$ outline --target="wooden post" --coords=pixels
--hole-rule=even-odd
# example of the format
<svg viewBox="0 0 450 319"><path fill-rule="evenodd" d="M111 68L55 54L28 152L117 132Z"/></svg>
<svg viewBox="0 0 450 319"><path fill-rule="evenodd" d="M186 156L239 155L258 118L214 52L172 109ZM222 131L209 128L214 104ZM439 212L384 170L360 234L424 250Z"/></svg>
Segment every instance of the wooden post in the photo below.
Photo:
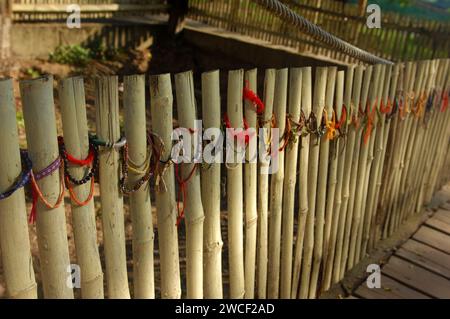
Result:
<svg viewBox="0 0 450 319"><path fill-rule="evenodd" d="M279 148L283 145L279 145L277 153L271 156L278 156L278 169L275 173L271 175L270 196L269 234L268 269L268 288L267 297L273 299L279 297L280 260L281 242L282 205L283 193L284 167L284 150ZM274 102L275 127L279 129L280 136L284 135L285 127L287 91L288 73L288 69L284 68L276 71L276 76ZM275 145L277 145L275 140Z"/></svg>
<svg viewBox="0 0 450 319"><path fill-rule="evenodd" d="M29 154L33 164L33 172L39 172L57 159L59 155L53 95L53 76L46 76L32 80L21 81L20 85ZM69 299L73 298L73 290L67 283L68 270L70 265L66 226L65 210L63 203L57 208L49 209L39 200L37 206L37 217L36 224L42 279L45 298L62 298ZM37 182L43 195L52 204L56 202L60 191L60 171L55 171L50 175Z"/></svg>
<svg viewBox="0 0 450 319"><path fill-rule="evenodd" d="M267 281L268 243L268 211L269 177L267 173L262 173L268 168L269 163L265 161L261 161L259 169L258 198L258 243L258 265L257 269L258 273L257 278L257 297L261 299L266 299ZM264 138L269 134L267 130L271 128L271 122L273 107L273 102L275 82L275 69L268 69L265 71L264 94L264 101L265 109L262 117L263 127L266 130ZM264 140L266 153L270 151L270 144L268 145Z"/></svg>
<svg viewBox="0 0 450 319"><path fill-rule="evenodd" d="M243 239L243 187L242 164L238 162L233 164L227 170L227 192L228 214L228 235L229 257L230 293L230 298L235 299L244 297L245 291L244 266ZM243 79L243 70L229 71L228 80L227 105L227 111L231 124L231 128L238 129L243 127L243 109L242 105Z"/></svg>
<svg viewBox="0 0 450 319"><path fill-rule="evenodd" d="M251 162L244 165L244 190L245 231L245 263L244 267L245 279L245 299L254 299L256 255L257 229L257 162ZM244 112L246 120L250 128L257 129L257 118L256 109L251 101L245 101L244 108ZM245 72L244 77L249 89L256 93L257 91L257 69L253 69ZM256 154L249 154L249 147L246 152L246 161L249 162ZM256 136L250 137L257 147L257 139Z"/></svg>
<svg viewBox="0 0 450 319"><path fill-rule="evenodd" d="M298 226L295 247L293 270L293 275L291 291L291 298L297 298L300 280L303 255L303 250L306 224L309 210L308 195L308 175L310 140L310 136L308 135L301 137L300 146L299 188L298 196L299 198L298 219ZM301 109L306 118L309 118L312 108L312 71L311 67L302 68L302 78Z"/></svg>
<svg viewBox="0 0 450 319"><path fill-rule="evenodd" d="M108 297L115 299L125 299L130 298L126 261L125 238L123 202L122 192L119 187L119 171L120 167L119 160L120 155L118 149L112 148L101 148L99 151L99 170L103 233L106 267L106 274ZM95 84L96 125L98 138L109 143L116 143L120 138L119 113L118 84L118 76L109 76L96 79Z"/></svg>
<svg viewBox="0 0 450 319"><path fill-rule="evenodd" d="M140 189L130 194L130 212L132 221L133 237L133 276L134 298L147 299L151 299L155 298L154 276L154 238L152 209L149 183L147 182L142 185ZM148 146L147 142L145 92L145 75L132 75L124 77L124 93L123 100L124 107L125 133L128 145L128 155L130 163L134 163L143 171L149 164L151 153L147 151ZM145 173L129 170L128 179L128 187L131 188L140 180Z"/></svg>
<svg viewBox="0 0 450 319"><path fill-rule="evenodd" d="M97 242L97 233L94 202L93 198L84 206L78 206L78 204L72 201L72 218L77 261L81 271L81 292L82 298L89 299L98 299L104 297L103 286L103 276ZM67 152L76 158L83 159L87 157L89 150L88 130L86 114L84 87L83 79L79 77L62 80L59 85L59 98L61 105L61 109L65 148ZM82 201L89 197L92 180L86 184L77 186L73 184L73 190L76 197ZM74 178L81 179L86 175L86 167L70 167L69 171Z"/></svg>
<svg viewBox="0 0 450 319"><path fill-rule="evenodd" d="M297 178L297 164L299 137L295 136L294 140L288 142L286 149L286 159L285 176L283 190L282 219L282 235L281 270L280 299L291 299L293 244L294 220L295 187ZM302 87L302 69L298 68L294 68L290 70L289 88L288 116L291 121L299 123L300 118L301 99Z"/></svg>
<svg viewBox="0 0 450 319"><path fill-rule="evenodd" d="M200 177L199 170L197 170L197 163L194 163L194 150L198 149L194 146L198 141L191 137L191 144L186 147L191 147L192 155L190 162L181 164L181 179L187 182L185 186L179 185L179 187L185 187L186 194L183 204L183 209L185 210L186 228L186 254L187 298L192 299L199 299L203 298L203 231L204 213L201 198ZM194 94L194 87L192 71L180 73L175 75L175 79L177 103L177 108L180 127L185 129L194 130L196 117L196 104ZM189 176L194 169L192 177Z"/></svg>
<svg viewBox="0 0 450 319"><path fill-rule="evenodd" d="M181 297L181 289L179 263L178 241L176 223L177 211L175 197L174 170L172 166L169 166L156 177L157 190L155 195L157 214L159 251L161 268L161 297L168 299L176 299ZM164 144L164 148L161 155L162 161L169 161L171 157L172 116L173 100L170 74L150 76L151 111L152 127L152 131L159 136Z"/></svg>
<svg viewBox="0 0 450 319"><path fill-rule="evenodd" d="M20 188L7 198L0 199L0 243L2 262L6 284L8 297L22 299L32 299L37 298L37 287L33 267L33 263L30 248L25 200L24 189ZM2 141L2 152L0 152L0 194L10 189L22 172L22 169L19 146L19 140L16 121L16 107L14 101L13 80L9 78L4 79L0 79L0 141Z"/></svg>
<svg viewBox="0 0 450 319"><path fill-rule="evenodd" d="M317 182L318 178L319 162L320 138L317 134L310 135L310 147L308 175L308 185L310 188L308 192L308 198L309 210L306 223L304 249L304 253L300 291L300 298L308 298L309 294L314 244L315 236L314 229L316 210ZM322 118L323 111L325 104L327 76L327 68L319 67L316 71L314 90L313 108L312 110L319 126Z"/></svg>
<svg viewBox="0 0 450 319"><path fill-rule="evenodd" d="M210 298L219 299L223 298L222 279L222 250L223 244L221 234L220 201L220 175L221 171L220 167L220 163L213 163L208 167L201 168L201 183L202 199L205 216L203 242L204 240L204 281L203 286L205 298ZM207 72L202 74L202 106L203 124L205 131L209 128L215 128L220 129L221 125L219 71L215 71Z"/></svg>

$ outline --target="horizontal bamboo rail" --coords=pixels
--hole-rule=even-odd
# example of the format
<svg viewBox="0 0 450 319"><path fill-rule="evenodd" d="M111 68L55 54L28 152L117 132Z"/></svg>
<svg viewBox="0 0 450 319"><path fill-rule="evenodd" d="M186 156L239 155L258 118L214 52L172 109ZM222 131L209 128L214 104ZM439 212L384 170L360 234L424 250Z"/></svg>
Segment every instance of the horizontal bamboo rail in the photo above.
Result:
<svg viewBox="0 0 450 319"><path fill-rule="evenodd" d="M85 170L73 166L94 166L99 156L103 248L99 250L105 262L106 298L178 298L186 296L192 298L315 298L327 290L378 246L379 241L392 235L408 220L422 211L434 192L449 180L450 143L450 59L436 59L390 65L350 66L344 71L334 67L269 69L264 72L237 70L229 71L226 93L220 91L220 70L203 73L200 87L190 71L175 75L173 91L170 74L150 76L150 121L145 121L144 76L125 77L123 100L125 108L125 136L120 136L118 78L114 76L96 79L97 136L91 135L87 149L82 82L80 78L62 80L59 85L64 109L64 137L56 138L52 77L21 81L21 97L24 103L26 136L34 166L31 175L35 191L42 189L37 199L37 222L41 268L37 267L46 297L72 298L72 289L65 285L65 271L69 263L64 206L54 207L65 179L75 212L83 211L77 206L93 205L92 201L81 203L76 196L87 196L88 187L71 185ZM34 298L34 276L27 277L22 267L13 267L15 260L29 259L30 247L24 237L9 231L0 233L8 296L15 297L21 291ZM102 297L101 280L92 215L74 215L77 254L83 257L79 265L90 263L90 278L81 280L82 297ZM22 214L13 219L0 210L0 229L23 229L25 200L20 188L28 182L25 175L5 164L0 166L0 209L10 209L12 201ZM16 130L11 101L13 86L6 80L1 88L8 108L3 126ZM133 237L125 238L122 196L130 196L133 222ZM2 154L5 163L18 163L18 139L13 135L6 145L13 152ZM240 151L252 149L251 142L258 142L265 162ZM58 170L55 165L46 166L57 158L57 144L64 165L70 168ZM133 261L134 277L127 278L127 264ZM243 159L237 163L218 163L226 157ZM155 197L156 215L151 214L150 199ZM133 241L133 251L126 251L125 240ZM220 122L225 122L229 140L222 133ZM252 132L253 127L281 130ZM21 241L15 250L10 248L10 241ZM216 161L208 162L205 154L213 154ZM91 179L83 178L75 184L83 185ZM92 214L92 206L86 206L84 212ZM80 251L87 243L91 252ZM154 229L159 239L153 243ZM96 289L88 279L96 279ZM200 118L205 120L203 127L198 125ZM178 110L174 112L174 96ZM232 131L233 126L244 131ZM7 137L9 129L0 136ZM188 148L180 152L182 144Z"/></svg>

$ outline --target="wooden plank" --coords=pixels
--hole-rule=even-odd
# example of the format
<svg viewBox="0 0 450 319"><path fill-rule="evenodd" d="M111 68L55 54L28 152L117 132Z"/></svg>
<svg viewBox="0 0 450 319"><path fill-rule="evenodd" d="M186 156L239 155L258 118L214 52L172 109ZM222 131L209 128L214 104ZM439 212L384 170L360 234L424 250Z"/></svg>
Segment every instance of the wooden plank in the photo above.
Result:
<svg viewBox="0 0 450 319"><path fill-rule="evenodd" d="M403 246L396 251L395 254L396 255L412 262L420 266L445 277L450 280L450 255L419 242L411 239L406 242Z"/></svg>
<svg viewBox="0 0 450 319"><path fill-rule="evenodd" d="M445 299L450 298L450 281L423 268L412 264L396 256L392 256L382 270L382 273L420 292L435 298L443 298Z"/></svg>
<svg viewBox="0 0 450 319"><path fill-rule="evenodd" d="M432 217L425 222L425 226L426 225L434 229L442 232L450 236L450 223L447 223L436 217Z"/></svg>
<svg viewBox="0 0 450 319"><path fill-rule="evenodd" d="M80 10L82 13L99 12L108 12L131 11L144 11L163 10L168 8L168 6L164 4L147 4L149 5L132 4L79 4ZM66 13L67 11L68 4L13 4L12 9L14 13Z"/></svg>
<svg viewBox="0 0 450 319"><path fill-rule="evenodd" d="M450 212L443 210L438 210L433 216L433 217L438 219L450 225Z"/></svg>
<svg viewBox="0 0 450 319"><path fill-rule="evenodd" d="M418 241L426 244L450 255L450 237L443 233L426 226L422 226L413 236L414 239Z"/></svg>
<svg viewBox="0 0 450 319"><path fill-rule="evenodd" d="M368 288L364 282L354 293L354 295L361 298L370 299L430 299L430 297L406 286L391 278L387 276L381 276L381 288Z"/></svg>

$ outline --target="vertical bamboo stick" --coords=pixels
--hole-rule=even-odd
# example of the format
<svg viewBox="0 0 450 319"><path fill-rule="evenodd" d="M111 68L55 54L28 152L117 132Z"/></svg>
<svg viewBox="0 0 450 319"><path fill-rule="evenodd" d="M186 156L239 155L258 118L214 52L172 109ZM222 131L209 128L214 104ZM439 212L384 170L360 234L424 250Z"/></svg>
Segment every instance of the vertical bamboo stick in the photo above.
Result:
<svg viewBox="0 0 450 319"><path fill-rule="evenodd" d="M283 191L284 167L284 150L279 149L277 153L271 156L278 156L278 171L271 176L270 195L269 233L268 271L268 297L273 299L278 298L279 293L280 264L282 207ZM288 69L281 69L276 71L276 76L274 100L274 113L276 123L275 125L279 130L281 136L285 130L286 106L288 74Z"/></svg>
<svg viewBox="0 0 450 319"><path fill-rule="evenodd" d="M373 116L373 127L372 132L369 137L368 153L367 158L365 172L365 178L363 182L363 188L362 201L359 207L360 215L360 219L357 231L354 264L359 262L362 254L361 251L363 232L365 226L370 218L366 204L368 200L369 192L369 188L374 188L375 177L372 175L373 179L370 179L372 172L376 170L374 160L374 151L375 141L383 138L381 135L382 131L378 120L382 120L380 115L377 117ZM389 85L389 80L385 81L386 65L380 65L380 74L375 79L377 80L376 84L378 89L375 93L375 100L372 104L371 112L376 112L376 114L381 114L380 109L381 102L383 98L385 87L387 83L386 91Z"/></svg>
<svg viewBox="0 0 450 319"><path fill-rule="evenodd" d="M125 299L130 298L126 262L125 239L123 203L123 199L122 194L119 188L119 150L113 148L109 149L100 150L99 159L99 170L103 233L104 239L106 270L108 297L115 299ZM120 136L119 117L118 80L117 76L108 76L110 77L97 78L95 84L96 125L98 137L106 142L113 143L119 140Z"/></svg>
<svg viewBox="0 0 450 319"><path fill-rule="evenodd" d="M368 187L367 198L365 205L365 210L363 211L364 217L361 229L361 247L359 252L362 257L366 253L369 236L369 230L371 226L373 210L372 208L375 198L378 182L379 172L382 160L384 135L385 121L385 114L380 112L380 121L378 124L376 132L374 154L373 167L368 178L369 183ZM391 72L393 67L388 66L387 71L384 71L383 83L381 83L380 87L384 86L382 94L380 97L381 102L385 105L387 105L389 92L390 83L392 76Z"/></svg>
<svg viewBox="0 0 450 319"><path fill-rule="evenodd" d="M382 176L385 176L384 171L387 170L388 164L390 160L386 155L388 146L388 139L391 134L391 124L392 122L391 117L387 117L383 132L382 150L380 167L377 178L376 187L375 197L372 203L371 211L372 219L371 226L369 237L368 250L369 252L374 248L376 239L379 237L378 232L379 217L378 214L378 206L382 204L381 187L384 181ZM400 63L394 66L390 88L389 97L392 103L395 103L395 98L397 91L397 85L401 67Z"/></svg>
<svg viewBox="0 0 450 319"><path fill-rule="evenodd" d="M343 170L343 162L341 148L343 145L338 137L333 142L332 148L333 150L330 154L330 170L328 184L326 207L326 215L324 235L324 243L323 247L324 255L323 259L324 261L324 277L321 289L323 291L328 290L331 285L331 279L332 271L331 267L334 256L334 248L336 239L338 222L339 220L339 210L334 207L339 207L341 199L341 190ZM336 93L335 103L336 121L339 121L342 115L343 98L344 90L344 71L339 71L337 74ZM348 101L346 100L346 105L349 105L350 94L346 94L346 98L348 97ZM341 128L343 133L345 128Z"/></svg>
<svg viewBox="0 0 450 319"><path fill-rule="evenodd" d="M355 149L355 155L352 161L352 165L350 181L350 193L344 240L344 244L342 252L341 269L340 267L341 274L341 278L343 277L345 272L348 268L349 257L352 244L351 238L356 222L355 209L357 206L357 191L358 187L361 183L362 169L363 165L365 169L365 161L367 157L367 145L363 145L363 134L366 130L364 128L358 127L356 132ZM373 66L368 66L365 72L363 85L361 93L361 100L357 102L361 109L366 109L366 104L371 103L368 99L369 89L373 83L372 74Z"/></svg>
<svg viewBox="0 0 450 319"><path fill-rule="evenodd" d="M314 230L314 218L316 214L316 196L319 165L320 137L316 134L310 135L310 147L308 175L308 196L309 212L306 223L304 247L304 252L300 291L300 298L308 298L309 293L311 273L315 235ZM326 94L327 72L327 68L320 67L316 69L316 73L314 89L313 109L312 110L319 126L325 104Z"/></svg>
<svg viewBox="0 0 450 319"><path fill-rule="evenodd" d="M37 287L33 267L28 231L24 191L21 187L13 193L10 197L0 200L0 243L2 262L8 297L22 299L32 299L37 298ZM22 168L19 147L19 140L16 121L16 112L14 100L13 83L12 79L8 78L4 79L0 79L0 139L2 142L2 152L0 152L0 194L10 189L22 172Z"/></svg>
<svg viewBox="0 0 450 319"><path fill-rule="evenodd" d="M205 214L204 231L204 281L203 285L205 298L213 298L220 299L223 297L222 282L222 248L223 244L221 234L220 209L220 163L212 163L210 166L201 170L201 182L202 200ZM221 115L220 110L220 99L219 70L208 72L202 74L202 112L204 129L213 128L220 129L220 119ZM219 137L213 137L215 141Z"/></svg>
<svg viewBox="0 0 450 319"><path fill-rule="evenodd" d="M84 206L80 206L72 201L72 219L77 259L81 272L81 294L84 299L96 299L104 297L103 276L97 242L97 232L95 214L94 200L92 199ZM89 144L83 79L79 77L63 79L59 85L59 97L61 109L65 148L67 152L77 158L82 159L86 158L89 152ZM73 185L73 190L77 198L84 199L88 198L91 187L91 181L86 184L77 186ZM86 170L82 167L72 167L68 170L75 178L82 179L85 175Z"/></svg>
<svg viewBox="0 0 450 319"><path fill-rule="evenodd" d="M319 168L317 180L316 210L314 254L310 283L309 298L315 298L317 294L317 288L322 261L323 253L325 215L327 191L328 163L329 163L329 148L330 142L326 134L321 137L319 152ZM326 120L331 122L332 118L333 104L336 80L337 67L330 67L327 72L327 80L324 106L327 116Z"/></svg>
<svg viewBox="0 0 450 319"><path fill-rule="evenodd" d="M269 183L269 178L267 173L262 173L268 168L269 163L263 160L260 164L258 191L258 255L257 280L258 298L262 299L266 298L267 282L268 245L268 205ZM266 138L267 132L271 127L271 121L273 108L273 104L275 81L275 75L276 71L273 69L267 69L265 73L264 92L264 103L265 107L262 119L265 132L265 136L260 138ZM270 149L270 144L267 145L264 139L265 148L265 152L268 153Z"/></svg>
<svg viewBox="0 0 450 319"><path fill-rule="evenodd" d="M341 279L341 275L344 271L343 269L344 248L345 236L347 236L345 230L351 219L348 216L348 208L350 196L350 186L351 176L353 171L354 159L357 155L355 150L357 130L354 125L348 126L347 133L344 172L342 184L342 203L340 209L340 222L339 222L333 273L333 282L336 282ZM354 84L353 84L351 101L348 112L349 119L353 117L357 118L358 114L357 106L359 105L364 68L363 66L358 66L355 71Z"/></svg>
<svg viewBox="0 0 450 319"><path fill-rule="evenodd" d="M197 165L192 158L190 163L185 163L181 164L181 180L187 180L185 187L186 191L183 206L185 211L186 225L186 260L187 282L187 298L194 299L203 298L203 231L204 213L201 198L200 178L199 171L196 169ZM194 94L194 87L192 71L180 73L175 75L176 94L177 102L177 108L180 127L188 129L194 129L196 117L196 104ZM192 137L191 144L186 147L191 147L193 155L196 149L195 145L196 141ZM193 170L195 170L191 178L188 177Z"/></svg>
<svg viewBox="0 0 450 319"><path fill-rule="evenodd" d="M296 135L293 140L288 142L286 149L286 159L285 176L283 190L282 219L282 236L281 269L280 298L287 299L291 299L293 241L294 221L295 188L297 176L298 138ZM294 68L290 70L289 88L288 113L288 121L299 122L300 117L301 99L302 75L302 69L298 68Z"/></svg>
<svg viewBox="0 0 450 319"><path fill-rule="evenodd" d="M246 153L246 161L251 163L246 163L244 167L244 195L245 227L246 231L245 236L245 266L244 270L245 276L245 299L254 299L255 272L256 258L257 224L257 162L251 162L256 154L249 154L249 150ZM249 128L257 129L257 118L256 109L251 101L245 101L244 108L244 112ZM245 82L249 89L256 93L257 91L257 69L251 69L253 70L246 71L244 75ZM257 142L255 137L253 137L255 143Z"/></svg>
<svg viewBox="0 0 450 319"><path fill-rule="evenodd" d="M298 294L298 290L301 273L305 230L308 215L308 186L309 146L310 139L309 135L300 137L300 152L299 175L299 191L298 195L299 199L298 218L298 223L295 247L293 270L293 275L291 291L291 298L297 298ZM302 68L301 109L306 119L310 117L312 106L312 92L311 67Z"/></svg>
<svg viewBox="0 0 450 319"><path fill-rule="evenodd" d="M160 175L156 177L157 190L155 195L157 212L158 234L158 239L161 270L161 297L167 299L176 299L181 297L181 289L179 263L178 242L176 223L177 212L175 198L175 193L174 174L173 167L169 165ZM152 131L160 137L165 146L162 151L161 156L163 162L170 160L171 154L172 114L173 100L170 74L150 76L151 112Z"/></svg>
<svg viewBox="0 0 450 319"><path fill-rule="evenodd" d="M45 168L59 156L53 94L53 76L46 76L37 79L20 82L20 86L26 130L28 148L34 171L37 172ZM45 298L73 298L73 289L67 285L67 270L70 265L67 237L65 211L63 203L56 209L48 209L40 200L37 205L37 213L36 227L38 239L39 255L41 263L41 273ZM37 182L45 198L51 203L55 202L60 191L60 172L56 171L47 177Z"/></svg>
<svg viewBox="0 0 450 319"><path fill-rule="evenodd" d="M234 164L227 169L227 192L228 214L229 270L230 280L230 298L234 299L243 298L245 293L244 264L243 241L243 183L242 164L238 162ZM242 128L243 124L242 98L243 84L243 70L229 71L228 80L227 105L227 111L231 124L232 128L237 129Z"/></svg>
<svg viewBox="0 0 450 319"><path fill-rule="evenodd" d="M154 259L153 255L154 247L154 242L153 221L150 194L150 188L148 182L143 184L140 189L130 195L130 212L132 221L133 235L133 278L134 298L145 299L143 298L152 299L155 297L154 276ZM135 163L140 167L146 167L149 163L151 154L147 151L146 128L145 85L145 75L132 75L124 77L124 93L123 100L125 114L124 115L125 133L128 145L128 155L130 162ZM128 183L130 188L142 178L143 174L134 172L130 170L128 176Z"/></svg>

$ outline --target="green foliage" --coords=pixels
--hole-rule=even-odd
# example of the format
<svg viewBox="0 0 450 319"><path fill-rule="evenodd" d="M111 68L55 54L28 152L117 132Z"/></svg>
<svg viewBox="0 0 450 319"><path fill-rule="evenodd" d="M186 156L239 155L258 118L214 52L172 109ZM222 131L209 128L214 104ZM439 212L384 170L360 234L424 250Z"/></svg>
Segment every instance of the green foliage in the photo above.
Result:
<svg viewBox="0 0 450 319"><path fill-rule="evenodd" d="M41 76L40 72L33 68L27 68L29 69L25 69L27 70L24 72L32 78L36 78Z"/></svg>
<svg viewBox="0 0 450 319"><path fill-rule="evenodd" d="M54 52L50 54L49 61L63 64L67 64L79 66L85 66L91 59L91 54L90 50L79 45L70 45L66 46L60 46L56 48Z"/></svg>

